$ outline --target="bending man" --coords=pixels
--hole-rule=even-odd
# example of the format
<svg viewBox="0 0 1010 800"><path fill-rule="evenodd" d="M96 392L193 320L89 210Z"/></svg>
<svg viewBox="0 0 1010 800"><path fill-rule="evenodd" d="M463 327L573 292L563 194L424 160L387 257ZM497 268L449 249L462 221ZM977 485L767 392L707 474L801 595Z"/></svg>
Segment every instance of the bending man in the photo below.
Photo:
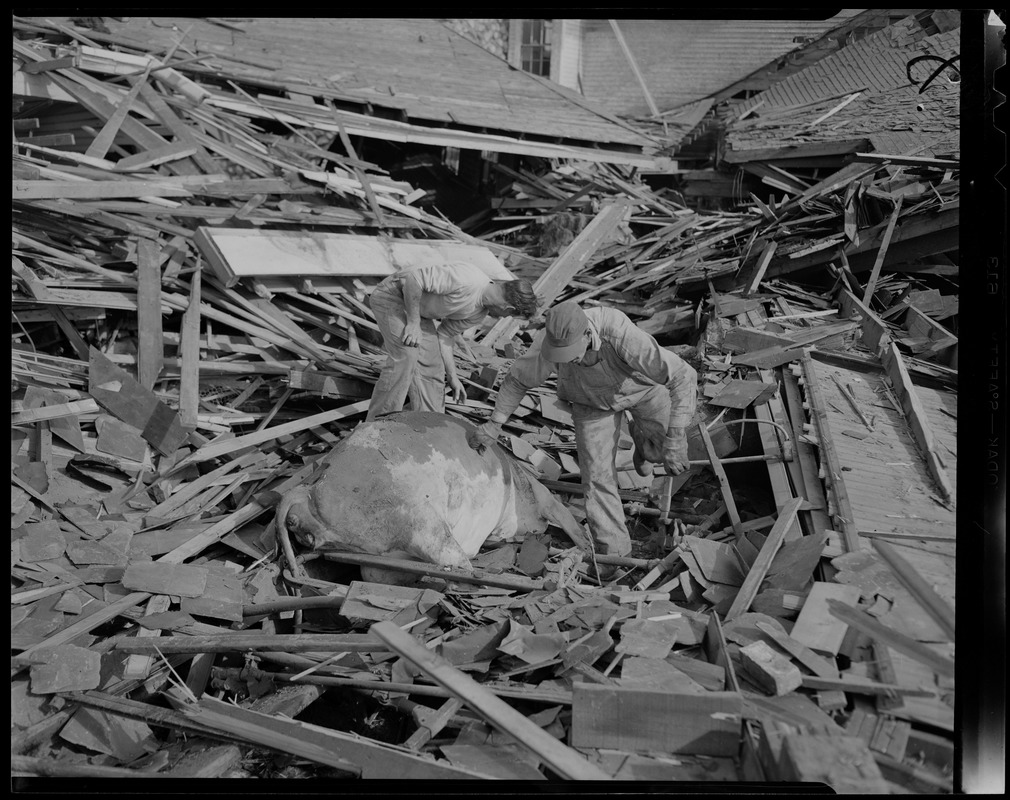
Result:
<svg viewBox="0 0 1010 800"><path fill-rule="evenodd" d="M632 548L618 487L616 460L622 413L629 410L633 419L630 430L635 446L633 462L640 475L652 474L653 462L662 462L672 475L688 469L687 427L692 423L696 406L696 372L688 363L664 348L617 309L599 307L583 311L576 303L564 302L546 311L544 328L524 356L516 360L502 384L491 418L471 436L471 446L478 450L497 439L502 426L529 391L557 372L557 396L571 404L588 524L599 553L626 556Z"/></svg>
<svg viewBox="0 0 1010 800"><path fill-rule="evenodd" d="M446 377L455 403L465 402L466 393L456 373L452 345L457 335L481 322L489 315L496 317L516 316L529 317L536 312L536 300L530 283L526 280L504 281L493 280L477 267L461 261L420 267L387 277L373 291L368 300L381 333L387 358L374 388L366 420L401 410L409 394L413 410L444 412ZM435 320L442 320L436 329Z"/></svg>

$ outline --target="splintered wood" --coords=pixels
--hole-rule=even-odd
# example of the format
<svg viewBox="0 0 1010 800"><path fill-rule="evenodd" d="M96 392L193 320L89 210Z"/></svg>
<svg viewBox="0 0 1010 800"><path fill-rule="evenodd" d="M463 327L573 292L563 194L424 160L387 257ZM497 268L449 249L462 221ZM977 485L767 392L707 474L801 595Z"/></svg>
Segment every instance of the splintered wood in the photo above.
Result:
<svg viewBox="0 0 1010 800"><path fill-rule="evenodd" d="M662 147L657 156L499 135L492 113L482 125L422 122L394 86L343 92L368 76L334 71L291 85L276 45L249 38L243 18L166 19L150 42L125 18L15 18L12 183L12 776L377 779L812 780L855 792L953 790L957 321L957 159L858 152L857 144L795 140L759 151L689 165L707 138L677 147L712 105L630 121L599 112L606 125ZM557 526L586 528L593 492L583 486L572 412L553 379L530 392L505 426L500 456L534 478L537 507L554 498L547 532L486 544L465 569L417 561L401 553L309 552L278 534L277 504L317 478L318 462L362 422L385 356L369 293L388 274L459 259L495 278L531 280L542 304L534 320L490 319L456 339L452 357L469 396L445 411L472 424L487 420L510 364L528 348L548 306L566 300L616 308L698 372L698 412L688 429L690 469L674 477L657 460L650 475L638 473L628 419L615 434L615 478L633 546L630 554L585 556ZM764 118L754 105L742 121L764 131L798 113L823 133L859 96L855 89ZM671 163L666 176L630 165Z"/></svg>

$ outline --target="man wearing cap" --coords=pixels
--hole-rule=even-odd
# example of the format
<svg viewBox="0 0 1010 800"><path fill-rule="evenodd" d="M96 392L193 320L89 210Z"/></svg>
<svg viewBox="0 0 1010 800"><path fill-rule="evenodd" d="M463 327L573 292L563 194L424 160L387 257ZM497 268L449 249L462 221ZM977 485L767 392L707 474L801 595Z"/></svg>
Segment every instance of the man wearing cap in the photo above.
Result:
<svg viewBox="0 0 1010 800"><path fill-rule="evenodd" d="M564 302L546 311L544 328L523 357L516 359L501 386L492 416L469 437L471 446L479 450L496 441L502 427L530 389L540 386L556 371L558 397L571 405L589 529L601 554L624 556L630 552L631 544L618 487L616 459L622 413L629 410L632 418L630 430L634 444L633 462L640 475L652 474L652 462L662 462L670 474L679 474L688 468L687 431L696 409L697 375L693 368L638 327L621 311L600 306L583 311L575 302Z"/></svg>
<svg viewBox="0 0 1010 800"><path fill-rule="evenodd" d="M371 293L369 302L382 336L387 358L373 391L366 419L370 421L381 415L401 411L409 394L412 410L444 412L446 377L455 403L465 402L466 393L456 373L452 345L457 335L483 321L485 317L532 316L536 311L536 299L529 280L491 280L479 267L463 262L450 262L413 268L385 278ZM441 321L436 329L435 320Z"/></svg>

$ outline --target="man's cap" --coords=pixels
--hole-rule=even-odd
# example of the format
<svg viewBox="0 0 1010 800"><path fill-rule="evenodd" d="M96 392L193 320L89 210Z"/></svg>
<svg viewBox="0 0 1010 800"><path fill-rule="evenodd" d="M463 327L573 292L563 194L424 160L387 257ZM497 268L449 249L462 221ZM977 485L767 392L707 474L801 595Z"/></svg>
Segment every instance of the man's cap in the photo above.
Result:
<svg viewBox="0 0 1010 800"><path fill-rule="evenodd" d="M543 358L553 363L567 363L583 355L586 349L585 333L588 329L588 319L583 311L575 302L567 301L548 309L545 315L545 334L541 351Z"/></svg>

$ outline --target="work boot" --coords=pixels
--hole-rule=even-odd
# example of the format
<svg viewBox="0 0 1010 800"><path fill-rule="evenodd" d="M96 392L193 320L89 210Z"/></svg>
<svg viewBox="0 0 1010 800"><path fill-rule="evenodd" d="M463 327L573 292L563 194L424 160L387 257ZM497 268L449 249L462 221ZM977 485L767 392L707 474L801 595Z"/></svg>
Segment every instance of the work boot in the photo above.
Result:
<svg viewBox="0 0 1010 800"><path fill-rule="evenodd" d="M637 474L643 477L648 477L652 475L654 470L654 466L652 462L646 460L640 453L640 449L636 447L633 453L633 465Z"/></svg>

